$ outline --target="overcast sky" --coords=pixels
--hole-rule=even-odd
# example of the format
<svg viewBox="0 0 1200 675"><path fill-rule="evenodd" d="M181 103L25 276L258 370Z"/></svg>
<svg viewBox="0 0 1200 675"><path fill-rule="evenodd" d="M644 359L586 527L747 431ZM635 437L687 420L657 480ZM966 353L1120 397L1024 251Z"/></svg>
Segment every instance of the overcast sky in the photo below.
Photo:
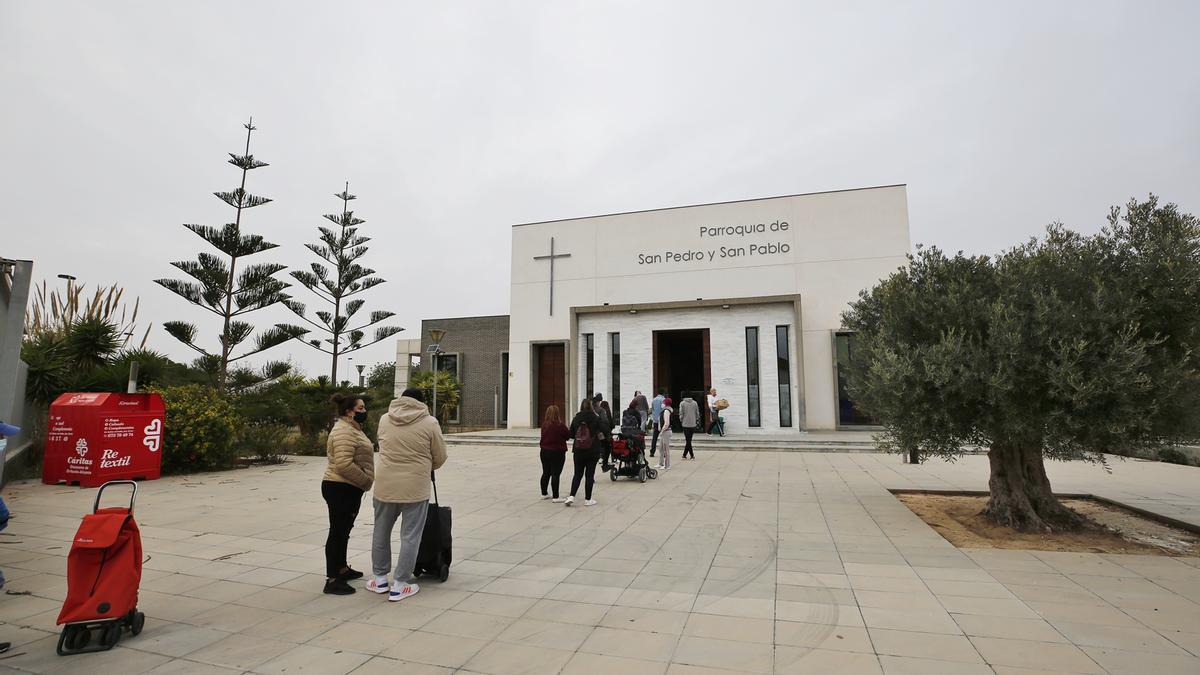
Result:
<svg viewBox="0 0 1200 675"><path fill-rule="evenodd" d="M811 3L793 2L313 2L77 2L0 0L0 256L34 260L39 280L70 272L89 285L119 283L141 299L143 320L156 322L149 345L179 358L192 356L157 326L165 319L197 320L211 348L218 325L151 281L180 274L167 263L193 257L205 244L180 225L229 223L233 211L209 193L236 187L240 172L225 162L227 152L241 151L246 117L258 125L251 152L272 165L250 173L248 190L276 201L247 212L243 227L283 246L256 259L307 267L313 256L301 246L340 203L331 196L349 179L365 233L375 238L365 262L389 281L367 295L367 309L393 309L407 336L416 337L421 318L508 313L510 226L516 223L661 207L906 182L913 242L988 254L1014 244L1058 220L1085 232L1099 229L1109 206L1151 192L1200 213L1200 2ZM327 357L294 343L267 353L273 358L292 357L312 375L327 371ZM391 360L395 344L390 340L355 355L357 363ZM290 320L285 308L251 314L257 321ZM295 297L314 306L305 289Z"/></svg>

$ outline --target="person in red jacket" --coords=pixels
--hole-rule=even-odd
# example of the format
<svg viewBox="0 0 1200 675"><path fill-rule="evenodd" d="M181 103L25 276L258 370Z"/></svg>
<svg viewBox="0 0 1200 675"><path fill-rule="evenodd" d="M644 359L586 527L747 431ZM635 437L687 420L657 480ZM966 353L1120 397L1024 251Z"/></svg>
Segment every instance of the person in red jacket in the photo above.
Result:
<svg viewBox="0 0 1200 675"><path fill-rule="evenodd" d="M556 405L549 405L546 410L541 428L540 449L540 458L542 466L540 485L542 499L552 498L547 492L548 484L552 491L553 495L552 502L559 503L564 501L559 495L559 485L560 475L564 467L568 440L570 436L570 430L564 423L560 410Z"/></svg>

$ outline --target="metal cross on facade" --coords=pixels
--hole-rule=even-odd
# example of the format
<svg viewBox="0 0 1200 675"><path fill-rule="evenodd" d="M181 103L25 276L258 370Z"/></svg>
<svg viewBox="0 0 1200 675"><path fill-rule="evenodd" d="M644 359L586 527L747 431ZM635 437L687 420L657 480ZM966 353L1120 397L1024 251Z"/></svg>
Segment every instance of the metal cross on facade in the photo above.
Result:
<svg viewBox="0 0 1200 675"><path fill-rule="evenodd" d="M555 254L554 249L554 237L550 238L550 251L549 255L535 256L533 260L549 260L550 264L550 278L549 301L549 312L552 317L553 314L553 291L554 275L555 259L560 258L566 258L571 256L571 254Z"/></svg>

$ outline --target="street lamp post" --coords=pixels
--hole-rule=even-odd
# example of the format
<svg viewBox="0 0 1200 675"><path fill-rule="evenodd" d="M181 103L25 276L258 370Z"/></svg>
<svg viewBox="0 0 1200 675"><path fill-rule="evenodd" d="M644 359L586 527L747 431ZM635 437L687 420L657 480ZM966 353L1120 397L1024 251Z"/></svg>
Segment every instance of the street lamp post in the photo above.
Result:
<svg viewBox="0 0 1200 675"><path fill-rule="evenodd" d="M68 274L58 274L57 278L62 279L67 281L67 295L64 309L67 314L68 323L74 319L76 312L76 303L74 300L74 282L77 280L76 276Z"/></svg>
<svg viewBox="0 0 1200 675"><path fill-rule="evenodd" d="M365 364L360 364L355 366L357 370L359 376L359 380L358 385L360 388L364 387L364 374Z"/></svg>
<svg viewBox="0 0 1200 675"><path fill-rule="evenodd" d="M444 338L446 331L442 329L430 329L430 335L433 343L429 345L428 351L431 355L431 369L433 374L432 381L432 405L434 417L441 429L441 422L437 407L438 373L438 356L443 353L440 348L440 342Z"/></svg>

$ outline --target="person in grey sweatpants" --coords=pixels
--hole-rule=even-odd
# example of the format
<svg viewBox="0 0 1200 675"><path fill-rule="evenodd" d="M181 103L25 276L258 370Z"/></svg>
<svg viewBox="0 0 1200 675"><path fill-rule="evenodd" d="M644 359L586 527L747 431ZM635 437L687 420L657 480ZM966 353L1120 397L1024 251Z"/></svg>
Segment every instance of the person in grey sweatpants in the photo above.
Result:
<svg viewBox="0 0 1200 675"><path fill-rule="evenodd" d="M401 518L400 541L400 548L396 558L394 581L398 584L410 584L429 507L428 500L405 503L383 502L374 500L374 527L372 541L372 558L373 572L376 577L387 577L390 571L389 567L391 560L391 536L397 519Z"/></svg>
<svg viewBox="0 0 1200 675"><path fill-rule="evenodd" d="M430 415L421 390L410 388L391 402L388 412L381 417L378 426L379 451L376 462L374 490L374 525L372 547L372 578L366 581L367 590L378 593L388 593L389 601L398 601L417 593L420 589L413 581L413 572L428 513L432 472L443 466L447 458L446 446L436 419ZM395 570L391 570L391 537L397 518L401 519L400 551L397 555ZM387 582L389 570L393 573L392 583Z"/></svg>

